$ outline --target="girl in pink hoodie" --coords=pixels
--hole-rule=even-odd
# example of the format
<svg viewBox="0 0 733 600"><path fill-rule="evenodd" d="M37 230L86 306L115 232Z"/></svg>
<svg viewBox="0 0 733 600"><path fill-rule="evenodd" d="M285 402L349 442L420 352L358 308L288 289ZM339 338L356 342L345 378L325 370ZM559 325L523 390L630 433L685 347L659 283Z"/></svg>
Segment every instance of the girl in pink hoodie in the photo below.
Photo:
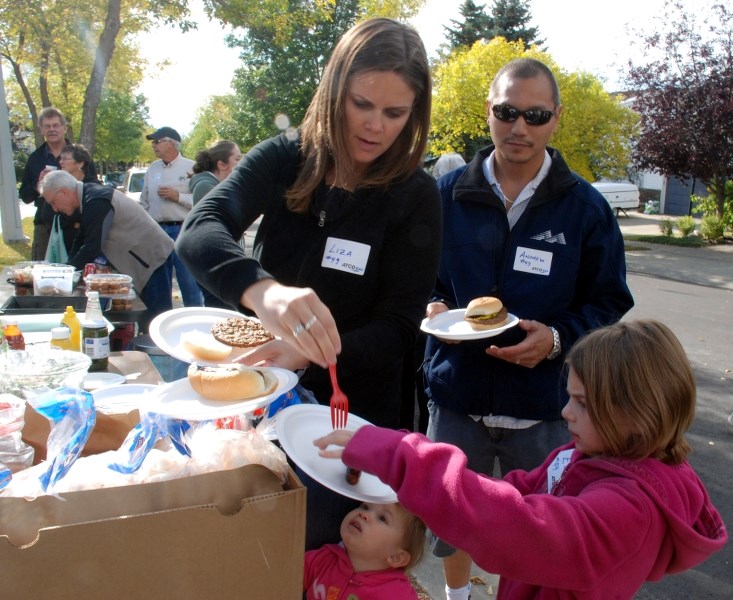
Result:
<svg viewBox="0 0 733 600"><path fill-rule="evenodd" d="M530 472L513 471L500 481L467 470L465 454L450 445L431 442L421 435L366 426L355 432L337 431L315 441L323 456L342 457L347 466L373 473L395 490L402 505L421 518L436 535L467 552L482 569L501 575L498 599L632 598L641 585L696 566L725 545L727 537L724 523L686 457L691 448L683 436L694 419L696 391L693 373L681 344L667 326L652 320L619 323L594 331L578 341L567 357L569 400L563 411L573 442L554 451L540 467ZM331 443L346 448L326 449Z"/></svg>

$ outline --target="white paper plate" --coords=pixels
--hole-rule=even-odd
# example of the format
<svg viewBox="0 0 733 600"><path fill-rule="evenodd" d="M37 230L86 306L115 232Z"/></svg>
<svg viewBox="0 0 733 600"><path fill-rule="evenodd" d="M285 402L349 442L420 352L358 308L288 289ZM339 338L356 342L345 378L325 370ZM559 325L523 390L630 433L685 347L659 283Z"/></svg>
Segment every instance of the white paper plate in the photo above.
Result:
<svg viewBox="0 0 733 600"><path fill-rule="evenodd" d="M187 351L181 344L181 334L194 331L198 331L211 335L211 328L214 323L233 317L247 318L257 320L232 310L216 308L196 307L186 307L164 312L154 318L149 327L149 333L152 339L158 347L169 355L185 362L195 362L205 365L211 366L234 361L232 360L250 349L248 348L233 348L232 352L225 360L212 362L200 360Z"/></svg>
<svg viewBox="0 0 733 600"><path fill-rule="evenodd" d="M472 329L469 323L464 320L465 309L455 309L441 313L430 319L423 319L421 326L421 330L426 333L443 339L467 341L468 340L475 340L493 337L501 333L514 326L519 322L519 318L509 312L508 316L508 320L506 324L494 329L479 331Z"/></svg>
<svg viewBox="0 0 733 600"><path fill-rule="evenodd" d="M341 460L320 457L318 453L319 449L313 444L314 440L327 434L333 430L330 418L330 409L327 405L302 404L289 407L278 413L275 424L278 438L287 455L312 478L333 491L356 500L375 503L392 503L397 501L397 495L391 488L369 473L362 473L356 486L348 484L345 479L346 467ZM353 414L349 414L346 429L354 430L371 423Z"/></svg>
<svg viewBox="0 0 733 600"><path fill-rule="evenodd" d="M289 370L273 367L256 367L261 370L270 372L278 381L277 386L273 392L261 397L245 400L229 402L212 401L204 398L194 391L189 382L187 377L159 386L150 398L146 400L145 409L150 412L187 420L207 420L250 413L258 408L266 406L282 394L291 390L299 382L296 374Z"/></svg>
<svg viewBox="0 0 733 600"><path fill-rule="evenodd" d="M114 385L94 390L92 394L97 411L106 414L126 414L133 410L138 409L141 402L146 402L148 397L159 386L151 384L125 384L121 385Z"/></svg>
<svg viewBox="0 0 733 600"><path fill-rule="evenodd" d="M99 372L88 373L83 379L82 386L86 391L91 391L108 386L120 384L124 384L126 380L126 376L117 373Z"/></svg>

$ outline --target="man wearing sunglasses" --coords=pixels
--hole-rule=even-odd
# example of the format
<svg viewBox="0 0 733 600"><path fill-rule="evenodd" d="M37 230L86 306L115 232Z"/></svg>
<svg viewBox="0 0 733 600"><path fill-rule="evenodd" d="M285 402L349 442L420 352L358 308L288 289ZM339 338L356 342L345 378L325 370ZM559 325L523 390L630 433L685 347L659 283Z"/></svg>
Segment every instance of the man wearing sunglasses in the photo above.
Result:
<svg viewBox="0 0 733 600"><path fill-rule="evenodd" d="M438 180L443 202L443 245L438 281L426 314L430 318L449 309L465 308L471 299L482 296L497 296L510 313L520 318L519 324L491 337L448 343L429 336L424 371L430 405L429 438L459 446L467 454L469 468L493 476L497 459L500 474L516 469L530 470L542 463L550 451L570 440L560 412L567 400L563 378L563 358L575 341L589 330L618 321L634 304L625 280L624 243L614 215L605 199L587 182L571 172L559 152L547 145L562 115L559 86L550 68L535 59L519 58L508 63L494 76L485 110L493 145L479 151L471 162ZM469 598L471 558L437 539L433 552L443 558L448 600Z"/></svg>

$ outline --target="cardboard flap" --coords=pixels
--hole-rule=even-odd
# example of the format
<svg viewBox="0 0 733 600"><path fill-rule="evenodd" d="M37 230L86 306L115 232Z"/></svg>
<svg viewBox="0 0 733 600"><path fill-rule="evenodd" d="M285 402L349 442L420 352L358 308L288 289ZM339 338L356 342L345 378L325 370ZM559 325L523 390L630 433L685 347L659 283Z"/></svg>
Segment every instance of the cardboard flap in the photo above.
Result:
<svg viewBox="0 0 733 600"><path fill-rule="evenodd" d="M17 547L24 547L35 543L43 537L42 529L141 515L174 509L216 506L223 515L236 514L249 498L282 493L283 487L277 476L263 465L247 465L236 469L209 473L197 476L138 485L71 492L54 496L42 496L31 501L21 498L0 498L0 544L8 543Z"/></svg>

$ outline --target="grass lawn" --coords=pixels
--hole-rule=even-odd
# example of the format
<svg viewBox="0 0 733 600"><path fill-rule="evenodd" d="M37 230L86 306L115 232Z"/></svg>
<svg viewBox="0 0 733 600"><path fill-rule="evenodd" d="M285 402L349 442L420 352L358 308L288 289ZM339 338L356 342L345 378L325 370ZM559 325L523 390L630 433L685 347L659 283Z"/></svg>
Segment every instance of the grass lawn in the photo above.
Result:
<svg viewBox="0 0 733 600"><path fill-rule="evenodd" d="M28 241L22 242L4 243L6 242L0 238L0 269L6 266L10 266L22 261L26 261L31 260L31 243L33 235L33 217L28 217L22 220L22 227L24 234L28 239Z"/></svg>

